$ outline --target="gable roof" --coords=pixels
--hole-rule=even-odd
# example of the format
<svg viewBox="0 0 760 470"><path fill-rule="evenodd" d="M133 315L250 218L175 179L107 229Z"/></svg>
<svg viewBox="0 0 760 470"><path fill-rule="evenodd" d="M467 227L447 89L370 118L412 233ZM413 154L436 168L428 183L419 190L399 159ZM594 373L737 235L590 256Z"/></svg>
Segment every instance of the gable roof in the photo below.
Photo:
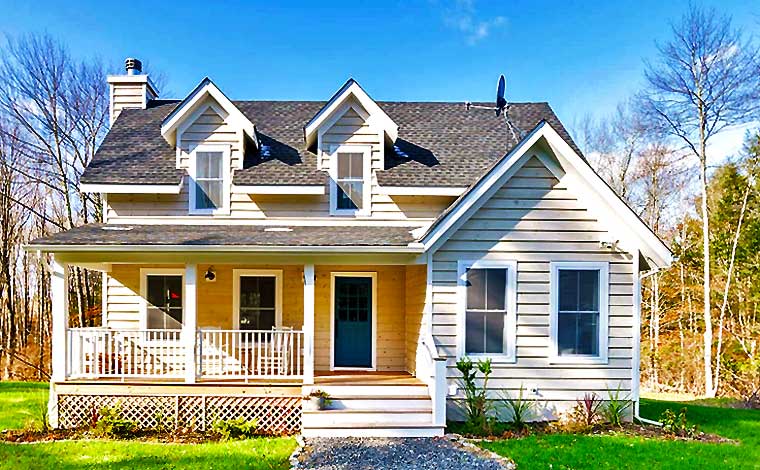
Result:
<svg viewBox="0 0 760 470"><path fill-rule="evenodd" d="M304 138L307 147L311 147L315 143L317 131L330 117L341 109L341 105L352 97L354 97L369 115L367 122L371 125L376 126L384 131L391 142L395 142L398 136L398 126L352 77L327 101L327 102L304 127Z"/></svg>
<svg viewBox="0 0 760 470"><path fill-rule="evenodd" d="M434 251L454 233L492 194L498 188L497 184L511 177L531 155L527 152L541 139L545 139L552 151L561 161L561 168L557 168L551 161L543 161L557 178L569 183L574 191L581 197L586 193L590 193L584 202L594 205L594 209L603 216L603 221L612 233L627 235L630 232L635 240L635 244L648 259L658 266L669 266L672 262L673 254L669 248L651 229L609 186L591 167L587 161L546 121L542 121L515 147L502 158L496 161L482 176L435 220L419 238L426 250Z"/></svg>
<svg viewBox="0 0 760 470"><path fill-rule="evenodd" d="M233 122L243 130L256 145L258 144L254 125L247 116L240 112L240 111L214 83L210 78L206 77L163 119L161 126L161 135L169 142L174 144L176 138L174 134L187 116L198 108L201 104L205 97L212 97L232 119Z"/></svg>
<svg viewBox="0 0 760 470"><path fill-rule="evenodd" d="M399 125L399 134L394 146L385 150L385 169L376 173L380 186L410 187L421 186L448 187L466 187L478 180L485 171L518 143L512 137L503 119L495 118L492 112L474 109L468 111L463 103L448 102L377 102L378 106ZM325 184L329 175L317 169L317 157L304 144L303 127L327 104L322 101L233 101L234 105L255 125L261 148L248 150L242 168L235 171L233 183L237 185L296 185ZM178 106L179 101L157 100L151 102L146 109L125 109L121 113L82 176L82 183L100 184L178 184L186 171L176 169L176 151L161 135L161 124ZM567 132L547 103L512 103L509 114L518 128L530 130L543 120L550 123L575 151L580 153Z"/></svg>

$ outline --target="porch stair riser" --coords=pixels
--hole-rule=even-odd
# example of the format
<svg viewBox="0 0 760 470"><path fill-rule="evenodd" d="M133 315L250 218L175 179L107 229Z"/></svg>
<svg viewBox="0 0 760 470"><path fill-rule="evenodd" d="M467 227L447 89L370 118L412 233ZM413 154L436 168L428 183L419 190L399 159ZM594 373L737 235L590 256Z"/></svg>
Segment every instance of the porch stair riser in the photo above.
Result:
<svg viewBox="0 0 760 470"><path fill-rule="evenodd" d="M302 417L302 434L307 437L430 437L443 435L443 427L433 425L432 401L426 384L389 384L375 385L361 384L351 385L347 384L333 385L323 384L312 389L319 389L328 393L332 402L327 410L315 410L305 406Z"/></svg>
<svg viewBox="0 0 760 470"><path fill-rule="evenodd" d="M444 434L443 428L434 426L404 427L383 427L357 426L341 427L305 428L301 431L304 437L379 437L438 437Z"/></svg>
<svg viewBox="0 0 760 470"><path fill-rule="evenodd" d="M431 410L391 410L387 411L367 410L340 410L308 411L304 410L302 417L302 423L304 427L316 427L350 425L369 423L380 425L415 424L424 426L431 423Z"/></svg>

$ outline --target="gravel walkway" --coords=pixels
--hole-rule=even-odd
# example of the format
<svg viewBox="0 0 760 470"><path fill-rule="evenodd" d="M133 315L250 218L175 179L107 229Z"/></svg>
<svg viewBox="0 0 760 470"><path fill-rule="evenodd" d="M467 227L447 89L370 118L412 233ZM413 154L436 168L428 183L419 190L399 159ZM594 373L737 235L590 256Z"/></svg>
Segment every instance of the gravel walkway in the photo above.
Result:
<svg viewBox="0 0 760 470"><path fill-rule="evenodd" d="M305 438L306 447L300 459L298 468L313 470L396 470L424 470L428 469L445 470L463 469L482 470L503 470L509 467L473 448L466 448L461 444L445 438Z"/></svg>

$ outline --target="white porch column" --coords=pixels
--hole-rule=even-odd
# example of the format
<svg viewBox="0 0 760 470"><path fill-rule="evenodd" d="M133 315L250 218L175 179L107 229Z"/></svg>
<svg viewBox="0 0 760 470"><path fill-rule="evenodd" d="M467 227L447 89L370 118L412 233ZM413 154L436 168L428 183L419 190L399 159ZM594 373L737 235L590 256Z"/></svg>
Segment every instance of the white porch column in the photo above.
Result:
<svg viewBox="0 0 760 470"><path fill-rule="evenodd" d="M197 279L197 264L186 264L184 278L184 309L182 333L185 347L185 383L195 383L197 368L195 349L196 343L197 317L197 295L196 291Z"/></svg>
<svg viewBox="0 0 760 470"><path fill-rule="evenodd" d="M54 383L65 381L68 374L68 360L69 356L68 345L69 312L68 291L68 275L69 271L67 263L57 263L54 258L50 264L51 283L51 311L52 321L51 354L51 384L48 403L48 418L51 428L58 428L58 417L57 396Z"/></svg>
<svg viewBox="0 0 760 470"><path fill-rule="evenodd" d="M303 295L304 299L304 317L303 321L304 339L304 372L303 383L311 386L314 382L314 325L315 285L315 268L313 264L308 264L304 266L304 291Z"/></svg>
<svg viewBox="0 0 760 470"><path fill-rule="evenodd" d="M51 349L52 361L51 359L52 375L51 377L53 382L60 382L65 381L67 374L67 331L69 327L68 284L68 275L69 269L67 263L59 263L53 259L50 265L51 277L51 306L52 326Z"/></svg>

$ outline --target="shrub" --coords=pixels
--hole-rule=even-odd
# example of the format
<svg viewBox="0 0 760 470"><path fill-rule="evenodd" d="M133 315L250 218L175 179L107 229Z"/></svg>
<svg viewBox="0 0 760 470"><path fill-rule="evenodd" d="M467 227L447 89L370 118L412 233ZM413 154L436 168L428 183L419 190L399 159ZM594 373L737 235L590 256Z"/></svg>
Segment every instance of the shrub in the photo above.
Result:
<svg viewBox="0 0 760 470"><path fill-rule="evenodd" d="M504 395L501 401L505 409L510 412L511 423L518 429L523 429L527 424L529 418L533 411L535 405L535 401L524 399L523 396L524 389L521 383L517 397L513 397L506 393Z"/></svg>
<svg viewBox="0 0 760 470"><path fill-rule="evenodd" d="M219 437L220 439L225 441L233 439L245 439L253 437L256 435L257 427L257 422L254 420L247 421L243 417L229 420L218 420L213 423L211 429L211 433Z"/></svg>
<svg viewBox="0 0 760 470"><path fill-rule="evenodd" d="M576 404L570 414L571 424L582 429L587 429L591 427L600 420L601 399L594 393L587 393L580 399L576 400Z"/></svg>
<svg viewBox="0 0 760 470"><path fill-rule="evenodd" d="M175 429L175 425L174 420L171 416L167 414L162 410L158 410L155 415L155 423L154 430L158 433L162 434L171 432Z"/></svg>
<svg viewBox="0 0 760 470"><path fill-rule="evenodd" d="M632 405L632 402L627 395L625 397L621 397L621 392L620 386L614 391L610 390L607 402L602 406L601 413L605 421L615 426L621 427L627 414L628 410Z"/></svg>
<svg viewBox="0 0 760 470"><path fill-rule="evenodd" d="M457 363L457 368L462 375L458 385L464 390L465 397L463 406L466 419L465 430L469 433L482 435L489 434L494 420L493 415L493 406L487 397L487 386L489 377L492 372L491 362L489 358L474 365L468 357L463 357ZM478 385L476 377L479 371L483 376L482 385Z"/></svg>
<svg viewBox="0 0 760 470"><path fill-rule="evenodd" d="M666 409L661 416L660 420L662 423L664 431L670 434L683 437L693 437L697 432L697 427L694 425L689 425L686 416L687 412L687 408L682 408L677 415L670 409Z"/></svg>
<svg viewBox="0 0 760 470"><path fill-rule="evenodd" d="M92 430L96 437L117 438L122 438L131 436L137 430L137 425L133 421L122 418L120 406L118 404L112 407L104 407L100 409L98 416Z"/></svg>

